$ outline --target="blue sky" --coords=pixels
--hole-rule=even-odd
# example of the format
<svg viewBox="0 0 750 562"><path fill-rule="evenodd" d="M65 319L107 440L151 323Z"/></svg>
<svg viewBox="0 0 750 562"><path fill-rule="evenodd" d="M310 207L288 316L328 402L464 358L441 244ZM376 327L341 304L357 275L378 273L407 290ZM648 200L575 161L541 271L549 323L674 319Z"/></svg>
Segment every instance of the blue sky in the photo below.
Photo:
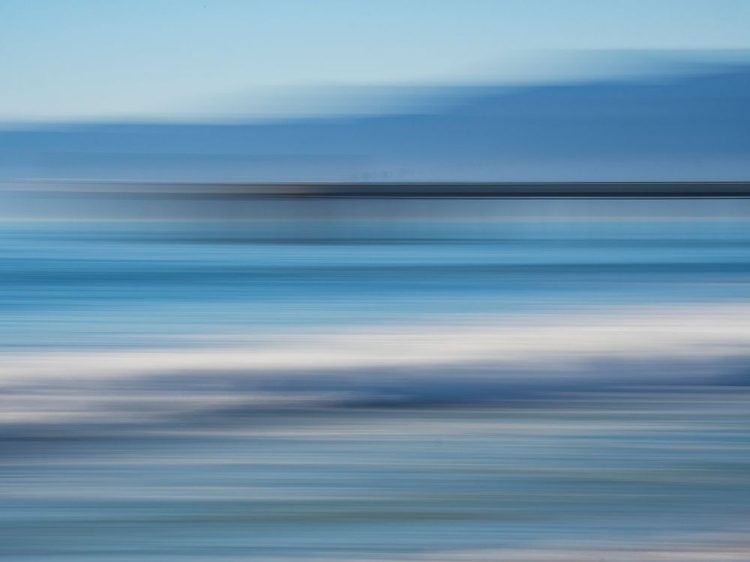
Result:
<svg viewBox="0 0 750 562"><path fill-rule="evenodd" d="M599 50L663 51L668 50L714 51L750 49L750 0L324 0L128 0L3 0L0 4L0 122L151 117L184 115L241 98L260 108L271 93L332 85L412 85L514 79L552 70L549 56L543 70L526 67L528 60L545 60L539 53Z"/></svg>

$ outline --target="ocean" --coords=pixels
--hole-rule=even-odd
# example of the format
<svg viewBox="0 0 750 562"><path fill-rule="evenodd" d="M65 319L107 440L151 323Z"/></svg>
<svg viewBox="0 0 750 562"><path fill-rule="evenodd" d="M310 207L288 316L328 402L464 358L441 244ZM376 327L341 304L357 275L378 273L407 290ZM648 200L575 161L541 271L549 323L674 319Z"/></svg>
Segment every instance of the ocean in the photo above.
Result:
<svg viewBox="0 0 750 562"><path fill-rule="evenodd" d="M377 201L189 203L175 212L167 205L106 199L88 214L52 210L0 220L0 560L750 560L750 367L750 207L745 200L565 201Z"/></svg>

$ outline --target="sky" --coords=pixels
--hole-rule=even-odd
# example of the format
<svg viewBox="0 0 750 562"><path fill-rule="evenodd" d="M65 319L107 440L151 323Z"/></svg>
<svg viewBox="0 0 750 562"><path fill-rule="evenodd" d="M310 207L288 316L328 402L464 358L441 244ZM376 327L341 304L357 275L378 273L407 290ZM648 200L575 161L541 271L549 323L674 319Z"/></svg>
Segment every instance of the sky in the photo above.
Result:
<svg viewBox="0 0 750 562"><path fill-rule="evenodd" d="M560 53L672 51L709 52L750 50L750 0L262 0L1 0L0 11L0 123L112 119L171 118L237 106L242 99L243 111L270 111L268 103L274 96L331 86L411 86L516 80L575 71Z"/></svg>

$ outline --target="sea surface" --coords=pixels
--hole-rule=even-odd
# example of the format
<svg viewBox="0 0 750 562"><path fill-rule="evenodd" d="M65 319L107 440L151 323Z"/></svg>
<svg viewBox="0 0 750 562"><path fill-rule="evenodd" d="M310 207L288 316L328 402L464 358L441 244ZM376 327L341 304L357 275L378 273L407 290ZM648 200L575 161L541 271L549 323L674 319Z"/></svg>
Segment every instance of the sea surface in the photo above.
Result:
<svg viewBox="0 0 750 562"><path fill-rule="evenodd" d="M390 208L382 202L356 207L275 207L269 217L155 211L148 216L71 217L70 213L0 220L0 560L750 560L750 316L750 207L746 201L511 202L491 201Z"/></svg>

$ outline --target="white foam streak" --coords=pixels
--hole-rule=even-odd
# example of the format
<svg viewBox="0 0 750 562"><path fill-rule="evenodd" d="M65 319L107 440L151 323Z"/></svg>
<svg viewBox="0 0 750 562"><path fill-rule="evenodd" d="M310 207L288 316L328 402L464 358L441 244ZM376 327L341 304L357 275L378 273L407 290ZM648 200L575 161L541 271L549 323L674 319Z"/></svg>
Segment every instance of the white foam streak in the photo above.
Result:
<svg viewBox="0 0 750 562"><path fill-rule="evenodd" d="M540 368L554 367L556 372L575 368L584 362L600 359L707 359L740 356L750 349L750 306L743 304L728 305L599 309L571 316L552 315L520 316L511 318L496 316L444 317L430 324L422 323L396 327L362 326L311 332L283 332L245 339L234 336L198 347L182 348L5 353L0 356L0 385L7 386L92 380L107 380L129 377L191 372L238 371L259 375L282 372L317 373L324 371L353 369L450 366L460 364L510 365Z"/></svg>

